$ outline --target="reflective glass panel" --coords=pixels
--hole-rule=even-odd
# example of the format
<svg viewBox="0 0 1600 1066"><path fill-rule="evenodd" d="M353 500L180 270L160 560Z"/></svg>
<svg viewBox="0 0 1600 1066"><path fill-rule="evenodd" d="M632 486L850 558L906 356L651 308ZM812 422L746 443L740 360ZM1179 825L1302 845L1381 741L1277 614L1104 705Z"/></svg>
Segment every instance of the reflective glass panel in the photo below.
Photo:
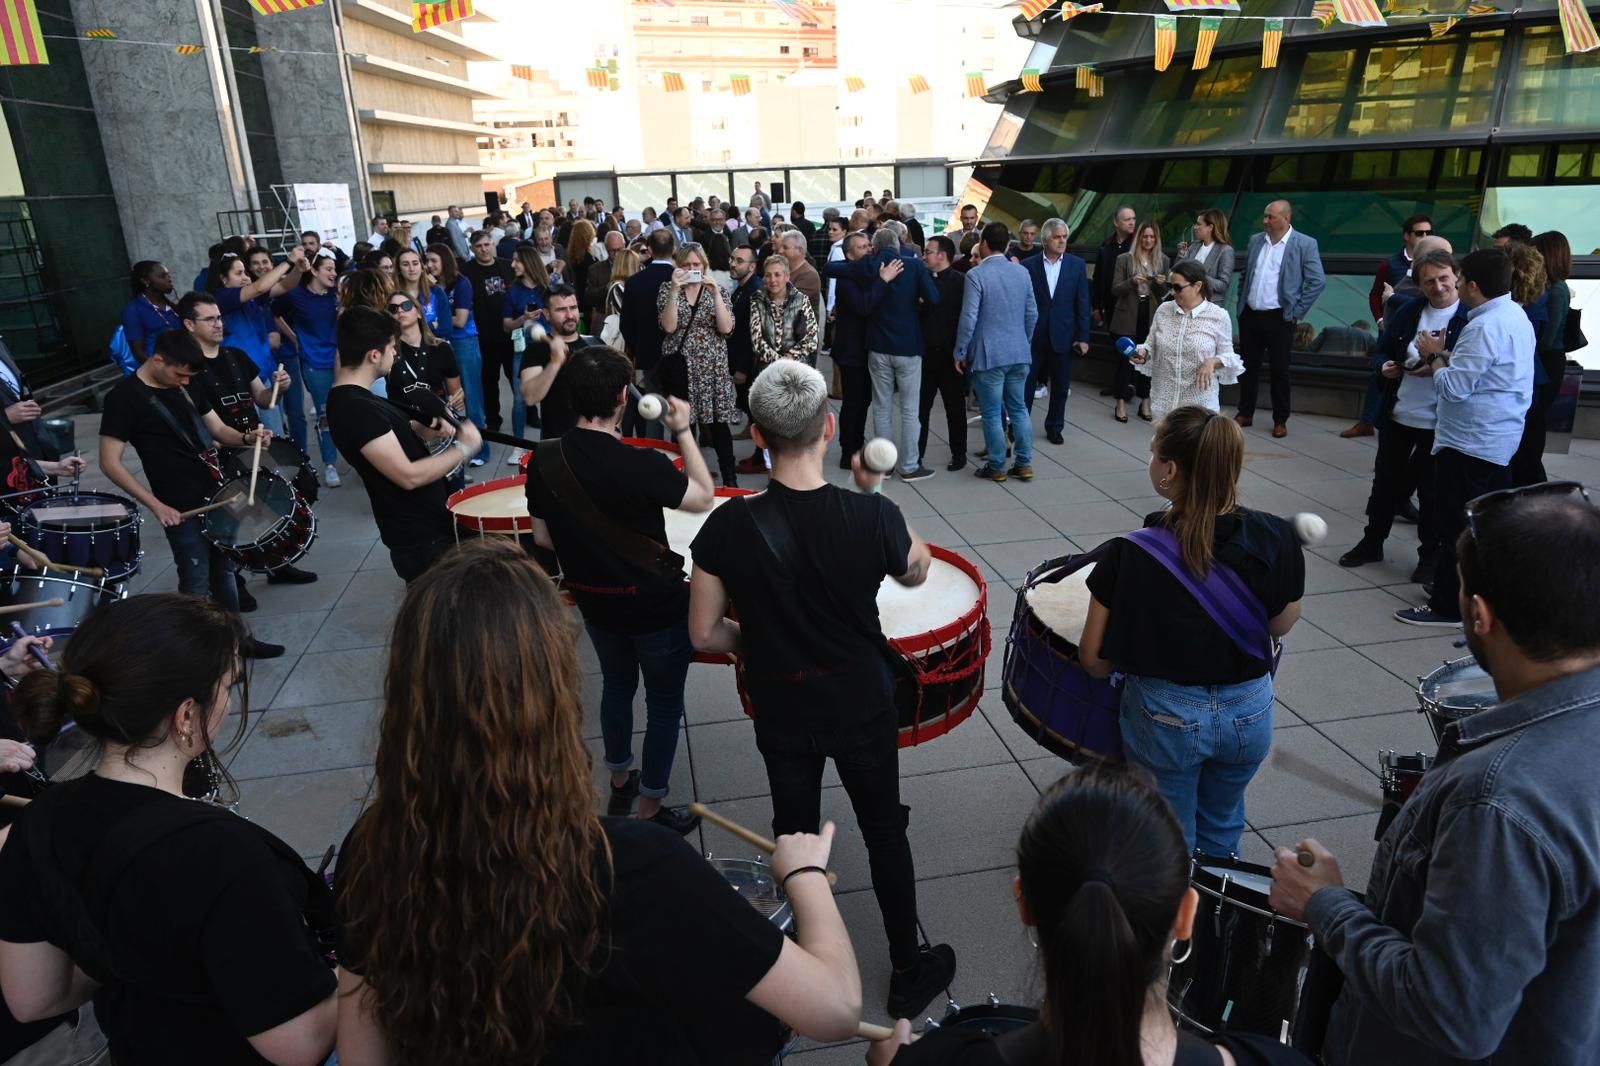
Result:
<svg viewBox="0 0 1600 1066"><path fill-rule="evenodd" d="M1506 129L1600 127L1600 52L1566 55L1559 27L1543 26L1526 29L1518 46L1517 61L1507 91L1500 125Z"/></svg>

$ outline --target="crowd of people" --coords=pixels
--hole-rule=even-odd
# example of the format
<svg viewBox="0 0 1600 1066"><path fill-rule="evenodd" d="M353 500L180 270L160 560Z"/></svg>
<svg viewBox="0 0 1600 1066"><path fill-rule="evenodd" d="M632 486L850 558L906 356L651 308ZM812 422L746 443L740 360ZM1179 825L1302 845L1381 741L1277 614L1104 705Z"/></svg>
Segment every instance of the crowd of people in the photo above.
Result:
<svg viewBox="0 0 1600 1066"><path fill-rule="evenodd" d="M1305 553L1291 522L1241 506L1238 487L1261 366L1271 368L1274 437L1288 433L1288 349L1323 284L1316 241L1294 230L1290 204L1270 203L1240 265L1239 345L1224 303L1236 260L1224 215L1206 210L1172 257L1155 222L1122 208L1090 274L1059 217L1011 229L964 205L957 233L925 235L911 208L885 195L813 224L798 203L780 220L758 184L744 212L711 198L630 216L599 201L489 216L473 231L454 207L424 234L382 217L348 258L310 233L281 261L242 237L222 243L193 291L179 299L165 265L139 263L124 327L138 366L108 397L98 457L108 476L160 520L178 563L180 594L138 595L100 608L76 629L55 673L39 668L49 639L19 639L1 659L17 741L0 739L0 772L23 773L69 722L102 748L93 773L43 789L0 835L0 1051L18 1052L47 1033L91 1043L97 1023L118 1066L216 1063L598 1062L767 1063L795 1032L826 1041L856 1036L863 982L827 869L835 830L821 819L823 771L832 760L863 839L891 966L884 1010L899 1023L864 1051L868 1062L1178 1066L1306 1063L1273 1034L1201 1033L1175 1025L1164 986L1197 920L1190 857L1239 851L1246 786L1271 749L1277 641L1299 621ZM1597 787L1578 759L1600 704L1600 517L1579 485L1544 482L1535 409L1564 368L1570 258L1560 234L1519 235L1456 260L1419 215L1379 285L1383 329L1374 362L1379 442L1367 533L1343 564L1370 562L1416 491L1427 624L1460 625L1503 702L1448 727L1436 765L1385 834L1365 898L1344 888L1336 856L1313 839L1277 854L1272 906L1309 927L1344 979L1321 1056L1334 1066L1498 1060L1577 1066L1599 1056L1595 897L1600 835L1585 803ZM966 392L974 392L984 422L977 477L1032 479L1032 403L1046 392L1045 440L1061 446L1073 364L1098 326L1119 340L1114 417L1151 420L1150 490L1168 502L1096 563L1078 660L1090 676L1121 675L1124 764L1080 767L1043 793L1017 841L1017 915L1040 951L1040 1011L1011 1036L954 1026L913 1039L909 1022L952 983L957 956L924 934L897 757L896 658L877 615L879 585L925 583L933 554L880 485L923 479L933 401L944 403L953 471L966 467ZM404 594L391 634L372 800L340 846L331 882L258 825L185 797L195 764L224 779L225 736L249 709L248 660L282 653L248 634L233 560L203 537L193 514L217 484L216 449L248 449L284 434L304 452L316 422L323 489L337 488L339 457L360 479ZM736 656L772 801L773 873L795 913L791 937L729 890L717 870L680 842L700 816L666 802L694 654ZM492 439L524 466L530 537L457 542L446 497L489 460ZM604 815L593 796L576 633L550 574L558 570L600 664ZM1225 582L1259 608L1259 634L1225 626L1193 588ZM668 510L706 514L687 579L666 535ZM867 415L900 456L892 473L863 465ZM653 431L676 443L682 465L619 438ZM767 474L765 493L715 498L754 472ZM1236 416L1219 411L1220 385L1245 384ZM829 482L824 467L836 439L848 486ZM666 397L658 421L639 412L640 389ZM636 736L632 704L643 680L646 724ZM269 579L299 584L316 576L288 566ZM1496 959L1472 950L1492 933Z"/></svg>

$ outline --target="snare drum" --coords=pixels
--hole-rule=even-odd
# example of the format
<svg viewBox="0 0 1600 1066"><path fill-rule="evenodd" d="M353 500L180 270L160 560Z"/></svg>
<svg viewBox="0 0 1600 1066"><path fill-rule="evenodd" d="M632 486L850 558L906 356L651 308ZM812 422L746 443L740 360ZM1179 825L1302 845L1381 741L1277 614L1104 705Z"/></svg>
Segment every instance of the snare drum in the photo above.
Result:
<svg viewBox="0 0 1600 1066"><path fill-rule="evenodd" d="M1412 755L1401 755L1392 750L1379 751L1378 760L1383 803L1374 835L1374 840L1381 840L1389 825L1402 807L1411 797L1434 762L1434 756L1419 751Z"/></svg>
<svg viewBox="0 0 1600 1066"><path fill-rule="evenodd" d="M1493 680L1471 655L1447 661L1427 675L1418 677L1417 698L1420 710L1425 713L1436 738L1442 743L1444 728L1452 722L1499 703Z"/></svg>
<svg viewBox="0 0 1600 1066"><path fill-rule="evenodd" d="M707 860L742 898L783 932L790 932L794 923L793 909L782 887L773 876L770 866L765 862L755 859L715 858L708 854Z"/></svg>
<svg viewBox="0 0 1600 1066"><path fill-rule="evenodd" d="M268 573L293 564L307 553L316 536L317 522L309 503L294 490L290 483L268 469L261 469L257 479L254 505L248 503L250 483L248 475L230 480L219 486L208 502L217 502L235 497L232 502L202 515L202 534L214 545L238 565L254 572Z"/></svg>
<svg viewBox="0 0 1600 1066"><path fill-rule="evenodd" d="M1124 752L1120 728L1120 690L1111 679L1090 678L1078 662L1077 644L1081 639L1091 597L1086 583L1094 565L1081 556L1052 559L1031 571L1019 589L1003 667L1002 699L1015 721L1042 747L1072 762L1091 757L1120 761Z"/></svg>
<svg viewBox="0 0 1600 1066"><path fill-rule="evenodd" d="M930 1019L929 1028L959 1028L979 1031L991 1037L997 1037L1037 1022L1040 1011L1034 1008L1002 1003L991 993L988 1003L961 1008L951 1001L944 1017L936 1022Z"/></svg>
<svg viewBox="0 0 1600 1066"><path fill-rule="evenodd" d="M142 555L140 537L142 517L134 501L111 493L79 492L52 495L23 508L17 523L17 534L24 541L44 554L53 562L68 566L101 568L108 582L122 581L138 572Z"/></svg>
<svg viewBox="0 0 1600 1066"><path fill-rule="evenodd" d="M98 606L125 597L124 585L107 582L97 583L80 579L15 570L0 576L0 605L8 606L40 602L58 598L66 601L58 606L41 606L5 615L2 619L9 633L9 622L18 621L30 636L49 635L58 639L70 633ZM7 647L13 638L7 636ZM59 647L53 654L59 656Z"/></svg>
<svg viewBox="0 0 1600 1066"><path fill-rule="evenodd" d="M316 469L309 456L287 437L274 436L262 449L261 469L272 471L292 485L308 504L316 504L320 488ZM229 449L224 452L233 472L240 473L247 479L254 460L254 453L252 449Z"/></svg>
<svg viewBox="0 0 1600 1066"><path fill-rule="evenodd" d="M1170 968L1168 1002L1181 1023L1204 1034L1231 1031L1263 1035L1312 1054L1319 1050L1337 988L1337 968L1317 949L1307 926L1271 912L1269 901L1271 869L1235 859L1196 855L1191 866L1191 885L1200 895L1187 956Z"/></svg>
<svg viewBox="0 0 1600 1066"><path fill-rule="evenodd" d="M517 475L468 486L450 495L447 500L447 507L455 518L458 541L463 530L481 535L490 533L514 535L532 533L532 522L528 511L525 486L526 475Z"/></svg>

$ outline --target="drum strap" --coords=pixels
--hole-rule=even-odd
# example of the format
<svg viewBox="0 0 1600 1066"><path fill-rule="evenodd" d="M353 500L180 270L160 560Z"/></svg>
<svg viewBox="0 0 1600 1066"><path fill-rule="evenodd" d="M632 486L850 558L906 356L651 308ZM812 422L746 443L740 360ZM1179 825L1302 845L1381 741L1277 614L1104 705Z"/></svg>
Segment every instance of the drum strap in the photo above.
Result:
<svg viewBox="0 0 1600 1066"><path fill-rule="evenodd" d="M1184 563L1176 536L1169 530L1158 527L1147 527L1125 534L1125 539L1142 549L1171 573L1245 655L1276 665L1277 646L1270 636L1265 606L1233 569L1215 559L1204 581L1197 580Z"/></svg>
<svg viewBox="0 0 1600 1066"><path fill-rule="evenodd" d="M618 556L635 566L657 576L683 579L684 559L668 547L634 530L625 527L602 512L578 481L564 455L560 438L538 443L533 454L539 475L556 500Z"/></svg>
<svg viewBox="0 0 1600 1066"><path fill-rule="evenodd" d="M152 392L148 397L151 406L174 432L182 442L194 449L196 455L205 461L205 456L214 449L215 443L197 415L190 419L190 426L187 431L170 409ZM183 393L180 387L179 392L188 401L187 393Z"/></svg>

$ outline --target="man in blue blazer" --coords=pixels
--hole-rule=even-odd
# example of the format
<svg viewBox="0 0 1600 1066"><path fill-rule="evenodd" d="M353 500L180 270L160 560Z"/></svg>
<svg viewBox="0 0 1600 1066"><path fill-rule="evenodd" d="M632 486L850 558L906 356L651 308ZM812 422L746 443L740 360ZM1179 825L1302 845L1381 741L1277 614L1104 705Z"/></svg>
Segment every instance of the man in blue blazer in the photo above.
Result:
<svg viewBox="0 0 1600 1066"><path fill-rule="evenodd" d="M1032 480L1032 427L1022 388L1032 368L1031 340L1039 317L1028 270L1003 256L1011 237L1006 225L996 222L986 225L977 252L983 257L967 274L954 358L969 375L980 402L989 459L975 471L978 478L1002 482L1010 475L1024 481ZM1007 445L1003 419L1009 415L1015 441L1015 464L1008 472L1005 466Z"/></svg>
<svg viewBox="0 0 1600 1066"><path fill-rule="evenodd" d="M1050 444L1062 445L1065 408L1071 385L1072 358L1075 351L1080 354L1088 352L1091 323L1091 301L1086 266L1080 258L1065 251L1071 231L1063 219L1051 218L1044 223L1041 232L1043 251L1022 261L1031 279L1039 318L1032 336L1032 368L1025 385L1025 399L1031 413L1036 381L1049 381L1050 395L1045 427Z"/></svg>
<svg viewBox="0 0 1600 1066"><path fill-rule="evenodd" d="M1239 309L1240 353L1247 374L1240 384L1240 400L1236 420L1243 428L1252 425L1263 360L1270 364L1272 379L1273 437L1286 437L1290 405L1289 360L1295 326L1304 319L1326 286L1318 242L1292 228L1292 205L1286 200L1269 202L1263 216L1263 231L1251 236L1241 278Z"/></svg>

